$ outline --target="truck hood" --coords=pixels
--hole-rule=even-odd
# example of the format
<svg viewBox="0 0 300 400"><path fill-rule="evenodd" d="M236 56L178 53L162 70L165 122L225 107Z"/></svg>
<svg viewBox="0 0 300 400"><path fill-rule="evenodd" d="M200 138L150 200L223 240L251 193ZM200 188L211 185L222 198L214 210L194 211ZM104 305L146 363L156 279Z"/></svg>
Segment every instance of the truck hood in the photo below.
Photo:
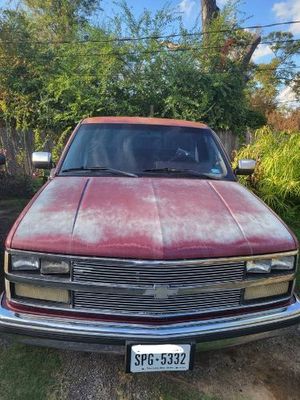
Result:
<svg viewBox="0 0 300 400"><path fill-rule="evenodd" d="M238 183L226 181L213 181L196 179L158 178L94 177L56 177L46 185L25 210L13 228L8 238L7 245L12 248L41 252L89 256L152 259L173 259L221 257L271 253L296 249L297 244L292 234L278 217L258 198Z"/></svg>

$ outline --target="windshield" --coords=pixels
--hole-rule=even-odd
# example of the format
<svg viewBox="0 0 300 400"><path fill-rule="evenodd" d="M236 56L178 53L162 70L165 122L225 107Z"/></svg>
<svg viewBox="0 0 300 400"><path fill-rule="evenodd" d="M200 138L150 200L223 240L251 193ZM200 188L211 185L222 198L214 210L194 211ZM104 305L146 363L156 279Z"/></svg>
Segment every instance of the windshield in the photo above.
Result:
<svg viewBox="0 0 300 400"><path fill-rule="evenodd" d="M209 129L180 127L174 126L122 124L82 124L78 130L71 144L60 171L64 174L85 174L92 175L113 172L125 172L139 175L184 174L195 177L202 175L217 179L226 177L229 169L217 142Z"/></svg>

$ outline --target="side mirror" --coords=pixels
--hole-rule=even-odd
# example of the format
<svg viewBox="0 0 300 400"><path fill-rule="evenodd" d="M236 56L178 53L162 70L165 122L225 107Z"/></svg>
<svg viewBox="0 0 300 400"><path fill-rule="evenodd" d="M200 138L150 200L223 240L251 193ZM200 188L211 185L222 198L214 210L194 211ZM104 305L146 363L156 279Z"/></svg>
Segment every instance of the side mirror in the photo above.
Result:
<svg viewBox="0 0 300 400"><path fill-rule="evenodd" d="M0 154L0 165L5 165L6 163L6 159L4 155L2 154Z"/></svg>
<svg viewBox="0 0 300 400"><path fill-rule="evenodd" d="M41 169L51 169L52 167L53 166L51 153L47 152L36 152L32 153L32 163L34 168Z"/></svg>
<svg viewBox="0 0 300 400"><path fill-rule="evenodd" d="M239 175L249 175L253 174L256 165L256 161L252 159L242 159L238 161L238 166L235 171L236 174Z"/></svg>

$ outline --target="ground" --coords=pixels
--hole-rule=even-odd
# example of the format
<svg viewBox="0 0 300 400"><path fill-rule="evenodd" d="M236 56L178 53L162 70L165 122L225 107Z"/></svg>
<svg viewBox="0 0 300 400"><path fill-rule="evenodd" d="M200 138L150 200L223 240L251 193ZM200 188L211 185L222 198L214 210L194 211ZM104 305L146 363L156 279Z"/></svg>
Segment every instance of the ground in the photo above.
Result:
<svg viewBox="0 0 300 400"><path fill-rule="evenodd" d="M12 344L2 340L0 344L0 400L123 400L298 400L300 396L300 331L291 330L287 336L262 341L226 350L197 354L194 371L186 373L160 373L129 375L124 373L124 360L121 356L62 351ZM0 201L0 255L2 260L1 250L6 233L26 201Z"/></svg>

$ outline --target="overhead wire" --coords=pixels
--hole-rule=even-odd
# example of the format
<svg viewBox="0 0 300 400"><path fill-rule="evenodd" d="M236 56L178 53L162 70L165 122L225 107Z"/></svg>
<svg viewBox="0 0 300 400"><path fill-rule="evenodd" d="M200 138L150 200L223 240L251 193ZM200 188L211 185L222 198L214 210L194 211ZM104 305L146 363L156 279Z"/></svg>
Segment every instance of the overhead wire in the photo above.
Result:
<svg viewBox="0 0 300 400"><path fill-rule="evenodd" d="M243 30L260 29L286 25L299 24L300 20L294 20L290 21L286 21L275 23L260 25L252 25L244 27L239 27L227 29L213 30L204 31L199 32L185 33L184 32L171 34L161 35L150 35L138 37L127 37L111 38L103 40L96 39L70 40L56 40L38 41L34 41L30 39L10 40L1 40L0 43L24 43L28 42L38 44L62 44L79 43L77 44L86 43L99 43L106 44L114 42L129 42L133 41L165 39L179 37L183 37L202 36L207 34L216 33L222 33L238 31Z"/></svg>
<svg viewBox="0 0 300 400"><path fill-rule="evenodd" d="M122 56L146 54L172 53L181 52L195 51L202 50L208 50L215 49L222 50L226 44L222 46L190 46L178 45L182 47L176 47L172 49L168 48L167 49L147 50L120 51L112 51L96 53L89 53L91 52L83 53L76 53L76 57L80 57L82 56L86 57L101 56ZM290 40L285 40L263 41L258 45L269 45L289 43L291 42L300 43L300 39L294 39ZM250 43L232 43L229 47L235 47L240 48L247 47L251 45ZM66 57L70 54L67 53L57 55L43 55L47 58L59 58ZM12 59L8 56L0 56L0 59Z"/></svg>

